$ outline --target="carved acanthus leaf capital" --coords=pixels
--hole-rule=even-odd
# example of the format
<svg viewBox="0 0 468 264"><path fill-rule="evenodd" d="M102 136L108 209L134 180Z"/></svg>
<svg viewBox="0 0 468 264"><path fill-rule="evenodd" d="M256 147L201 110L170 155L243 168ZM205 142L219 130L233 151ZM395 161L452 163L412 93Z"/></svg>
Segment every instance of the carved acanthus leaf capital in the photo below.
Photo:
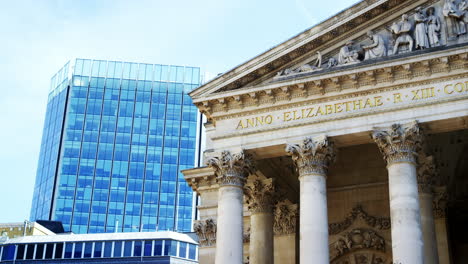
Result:
<svg viewBox="0 0 468 264"><path fill-rule="evenodd" d="M433 208L434 218L446 218L447 207L448 199L448 195L445 187L436 187L434 190L433 204Z"/></svg>
<svg viewBox="0 0 468 264"><path fill-rule="evenodd" d="M423 140L423 134L419 124L415 121L404 125L396 124L392 125L389 129L375 130L372 134L372 136L388 164L389 165L395 162L409 162L416 163L417 152L421 147Z"/></svg>
<svg viewBox="0 0 468 264"><path fill-rule="evenodd" d="M297 204L291 204L284 201L277 204L274 213L274 235L281 235L296 234L296 224L298 217L298 208Z"/></svg>
<svg viewBox="0 0 468 264"><path fill-rule="evenodd" d="M423 154L419 156L418 161L417 177L418 185L418 189L420 193L428 193L428 194L432 193L432 187L435 181L436 171L435 163L434 161L434 157L432 156L427 156Z"/></svg>
<svg viewBox="0 0 468 264"><path fill-rule="evenodd" d="M288 144L286 148L286 152L291 155L294 162L299 172L299 175L302 176L309 174L317 174L326 176L328 169L329 165L334 161L336 157L334 145L332 141L329 141L328 137L324 136L320 136L314 138L308 137L303 140L302 144Z"/></svg>
<svg viewBox="0 0 468 264"><path fill-rule="evenodd" d="M246 196L246 201L249 209L253 214L255 213L272 212L273 205L275 201L277 195L277 191L275 187L274 182L272 178L263 180L255 179L254 181L247 183L244 188L244 192Z"/></svg>
<svg viewBox="0 0 468 264"><path fill-rule="evenodd" d="M213 157L207 160L207 165L215 170L218 182L220 186L227 185L231 185L241 187L244 185L247 176L254 171L254 164L253 159L251 155L242 150L242 151L238 153L232 154L228 151L223 151L219 157Z"/></svg>
<svg viewBox="0 0 468 264"><path fill-rule="evenodd" d="M217 226L215 222L212 218L209 218L205 220L198 220L194 221L194 231L197 235L199 239L199 245L202 247L206 247L215 246L216 242L216 240Z"/></svg>

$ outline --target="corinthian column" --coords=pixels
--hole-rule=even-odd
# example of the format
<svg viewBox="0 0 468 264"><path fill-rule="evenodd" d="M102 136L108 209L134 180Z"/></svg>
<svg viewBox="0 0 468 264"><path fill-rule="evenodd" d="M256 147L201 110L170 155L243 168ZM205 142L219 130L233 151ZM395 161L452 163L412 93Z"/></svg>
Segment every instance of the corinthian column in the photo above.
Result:
<svg viewBox="0 0 468 264"><path fill-rule="evenodd" d="M251 228L249 250L250 253L249 264L269 264L273 263L273 205L275 194L275 189L273 179L261 180L257 179L252 182L247 184L245 188L245 192L247 199L248 208L251 213L250 219L251 223Z"/></svg>
<svg viewBox="0 0 468 264"><path fill-rule="evenodd" d="M419 166L417 171L418 189L420 206L421 216L421 225L424 244L424 264L438 264L439 260L437 248L437 244L433 211L433 193L432 186L434 181L435 171L433 156L429 156L421 155L419 158Z"/></svg>
<svg viewBox="0 0 468 264"><path fill-rule="evenodd" d="M326 175L329 164L334 160L335 154L333 143L328 141L327 136L322 136L315 138L306 138L301 145L292 144L288 144L286 148L286 152L291 155L299 172L300 190L300 263L329 264L328 227L327 202L326 187Z"/></svg>
<svg viewBox="0 0 468 264"><path fill-rule="evenodd" d="M421 229L421 221L416 168L416 154L420 147L422 140L422 134L416 121L403 126L396 124L385 130L374 131L372 135L384 157L387 162L387 167L389 178L390 207L392 230L391 228L392 240L393 260L395 263L410 264L424 264L422 232Z"/></svg>
<svg viewBox="0 0 468 264"><path fill-rule="evenodd" d="M239 264L243 263L243 188L246 178L253 168L253 162L250 156L242 151L236 154L232 154L228 151L223 151L220 157L215 157L211 158L207 161L207 165L214 168L219 186L218 199L218 209L216 241L216 259L215 263L224 264Z"/></svg>

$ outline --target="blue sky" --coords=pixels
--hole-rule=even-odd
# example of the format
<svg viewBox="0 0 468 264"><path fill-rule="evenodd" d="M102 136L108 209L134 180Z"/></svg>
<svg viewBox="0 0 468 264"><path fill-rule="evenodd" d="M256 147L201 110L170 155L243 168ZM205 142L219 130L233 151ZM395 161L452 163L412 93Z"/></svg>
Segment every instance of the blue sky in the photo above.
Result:
<svg viewBox="0 0 468 264"><path fill-rule="evenodd" d="M238 0L234 1L212 0L185 1L179 0L165 1L152 0L0 0L0 92L0 223L11 222L20 222L28 218L30 209L48 93L50 77L69 60L76 57L179 65L198 66L209 77L228 70L248 60L338 12L358 2L357 0L337 0L333 1L303 0L280 1L274 0Z"/></svg>

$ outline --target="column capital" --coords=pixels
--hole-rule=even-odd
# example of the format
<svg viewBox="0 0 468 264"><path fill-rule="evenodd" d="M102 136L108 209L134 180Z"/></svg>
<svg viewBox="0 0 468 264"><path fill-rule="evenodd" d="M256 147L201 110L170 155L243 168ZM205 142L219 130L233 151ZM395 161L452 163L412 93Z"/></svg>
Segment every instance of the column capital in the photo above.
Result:
<svg viewBox="0 0 468 264"><path fill-rule="evenodd" d="M209 219L202 220L198 220L194 221L193 228L199 239L199 243L200 247L208 247L215 246L216 242L216 240L217 226L215 222L212 218L207 218Z"/></svg>
<svg viewBox="0 0 468 264"><path fill-rule="evenodd" d="M223 151L220 156L216 157L209 158L206 163L210 167L214 168L216 175L218 184L221 186L233 186L242 187L244 185L246 178L254 169L254 164L252 156L241 149L241 152L232 154L228 151Z"/></svg>
<svg viewBox="0 0 468 264"><path fill-rule="evenodd" d="M298 204L290 204L286 201L282 201L276 205L274 213L274 227L273 225L275 235L287 235L296 233L296 226L298 215Z"/></svg>
<svg viewBox="0 0 468 264"><path fill-rule="evenodd" d="M418 158L417 178L418 184L418 189L419 193L433 194L432 187L435 181L436 169L435 165L434 158L433 156L426 156L425 154L421 154Z"/></svg>
<svg viewBox="0 0 468 264"><path fill-rule="evenodd" d="M436 187L435 189L434 187L433 207L434 218L446 218L447 207L448 199L448 195L446 191L446 187Z"/></svg>
<svg viewBox="0 0 468 264"><path fill-rule="evenodd" d="M272 178L262 180L256 179L251 182L249 182L245 185L244 190L249 211L253 214L258 213L272 213L273 207L276 197L276 190L274 182Z"/></svg>
<svg viewBox="0 0 468 264"><path fill-rule="evenodd" d="M384 157L388 165L398 162L403 162L416 163L417 152L421 147L423 139L423 134L417 120L403 125L399 124L393 124L390 128L378 129L373 131L372 136Z"/></svg>
<svg viewBox="0 0 468 264"><path fill-rule="evenodd" d="M328 139L328 137L324 135L312 138L313 137L306 137L301 144L287 144L286 149L287 154L291 156L299 172L300 177L305 175L312 174L321 175L326 176L328 169L329 165L334 161L336 157L334 143Z"/></svg>

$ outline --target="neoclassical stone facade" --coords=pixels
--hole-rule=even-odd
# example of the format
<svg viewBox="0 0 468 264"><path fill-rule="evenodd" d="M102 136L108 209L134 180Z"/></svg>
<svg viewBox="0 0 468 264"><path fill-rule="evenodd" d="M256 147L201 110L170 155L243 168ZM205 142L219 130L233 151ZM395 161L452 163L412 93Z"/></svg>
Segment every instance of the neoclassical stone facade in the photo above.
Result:
<svg viewBox="0 0 468 264"><path fill-rule="evenodd" d="M187 181L200 197L199 216L193 227L200 239L199 259L201 264L269 264L273 263L354 264L468 264L468 229L468 105L468 3L463 0L368 0L363 1L207 83L191 93L194 102L206 117L206 148L204 156L206 166L183 171Z"/></svg>

